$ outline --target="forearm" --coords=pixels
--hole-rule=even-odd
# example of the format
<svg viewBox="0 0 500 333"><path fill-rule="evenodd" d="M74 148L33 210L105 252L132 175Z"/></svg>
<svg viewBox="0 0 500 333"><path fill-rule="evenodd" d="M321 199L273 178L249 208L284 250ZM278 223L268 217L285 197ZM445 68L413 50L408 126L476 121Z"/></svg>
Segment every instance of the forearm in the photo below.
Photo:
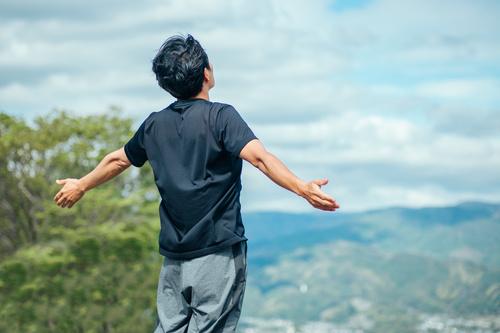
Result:
<svg viewBox="0 0 500 333"><path fill-rule="evenodd" d="M108 153L101 161L92 171L83 177L79 179L80 187L86 192L95 187L113 178L125 170L128 166L113 155Z"/></svg>
<svg viewBox="0 0 500 333"><path fill-rule="evenodd" d="M265 156L259 159L255 166L261 171L269 178L278 185L302 197L304 187L306 183L290 171L283 162L280 161L276 156L269 152Z"/></svg>

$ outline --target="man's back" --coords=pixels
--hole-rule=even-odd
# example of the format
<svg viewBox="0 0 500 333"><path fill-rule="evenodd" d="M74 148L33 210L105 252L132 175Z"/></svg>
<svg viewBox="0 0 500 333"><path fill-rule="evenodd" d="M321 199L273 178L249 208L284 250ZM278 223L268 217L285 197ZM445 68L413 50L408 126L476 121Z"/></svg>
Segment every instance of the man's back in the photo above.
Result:
<svg viewBox="0 0 500 333"><path fill-rule="evenodd" d="M188 259L215 252L223 248L246 239L240 211L240 201L242 160L239 156L241 149L250 141L257 138L236 110L231 105L195 98L184 100L177 100L161 111L151 113L141 125L136 133L125 146L125 151L130 161L137 166L142 166L146 160L150 161L162 200L159 208L161 227L159 239L160 253L174 259Z"/></svg>

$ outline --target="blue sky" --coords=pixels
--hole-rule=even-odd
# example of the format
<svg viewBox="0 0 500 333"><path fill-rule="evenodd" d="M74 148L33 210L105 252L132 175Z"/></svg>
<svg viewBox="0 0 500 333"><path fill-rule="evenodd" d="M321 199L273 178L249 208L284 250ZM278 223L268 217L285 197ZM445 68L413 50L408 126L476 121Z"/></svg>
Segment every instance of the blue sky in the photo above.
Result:
<svg viewBox="0 0 500 333"><path fill-rule="evenodd" d="M415 207L452 204L466 200L500 201L500 29L498 23L500 1L326 1L211 0L129 1L36 1L20 0L0 5L0 110L29 119L61 107L77 114L105 113L111 105L119 106L139 124L150 112L164 108L174 99L159 88L150 69L151 60L163 41L174 33L191 33L201 42L214 66L216 86L210 93L210 99L234 105L268 149L277 156L300 178L307 180L326 177L331 182L322 188L337 199L345 212L398 205ZM314 211L307 202L273 183L259 171L246 163L243 174L242 210L248 210Z"/></svg>

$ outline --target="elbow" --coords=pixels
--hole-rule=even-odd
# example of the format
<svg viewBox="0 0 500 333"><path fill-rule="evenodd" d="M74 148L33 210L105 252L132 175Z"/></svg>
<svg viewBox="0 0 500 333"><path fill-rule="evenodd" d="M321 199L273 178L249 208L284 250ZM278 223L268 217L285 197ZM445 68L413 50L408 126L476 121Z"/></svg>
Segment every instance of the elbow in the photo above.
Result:
<svg viewBox="0 0 500 333"><path fill-rule="evenodd" d="M260 169L264 166L270 155L258 139L254 139L249 142L246 146L244 146L240 153L240 157L248 162L254 166Z"/></svg>
<svg viewBox="0 0 500 333"><path fill-rule="evenodd" d="M254 157L255 158L251 160L251 164L255 167L261 170L265 169L266 163L266 162L271 155L267 152L264 153Z"/></svg>
<svg viewBox="0 0 500 333"><path fill-rule="evenodd" d="M115 163L117 169L121 171L123 171L129 167L130 167L131 163L127 161L120 160L116 160Z"/></svg>
<svg viewBox="0 0 500 333"><path fill-rule="evenodd" d="M261 169L261 167L263 164L262 160L257 158L250 161L250 163L256 168Z"/></svg>
<svg viewBox="0 0 500 333"><path fill-rule="evenodd" d="M105 156L104 160L106 161L106 164L110 164L114 166L115 169L122 171L128 168L131 164L123 155L117 152L112 152Z"/></svg>

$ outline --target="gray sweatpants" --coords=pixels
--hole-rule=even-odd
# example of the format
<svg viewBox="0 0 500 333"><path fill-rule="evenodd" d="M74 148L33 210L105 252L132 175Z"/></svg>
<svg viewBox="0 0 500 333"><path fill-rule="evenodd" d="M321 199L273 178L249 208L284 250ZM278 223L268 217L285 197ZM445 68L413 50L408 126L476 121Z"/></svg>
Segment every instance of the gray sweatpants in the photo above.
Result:
<svg viewBox="0 0 500 333"><path fill-rule="evenodd" d="M176 260L165 257L160 273L157 292L157 326L153 333L218 333L235 332L241 311L246 284L247 270L247 241L242 241L215 253L188 260Z"/></svg>

